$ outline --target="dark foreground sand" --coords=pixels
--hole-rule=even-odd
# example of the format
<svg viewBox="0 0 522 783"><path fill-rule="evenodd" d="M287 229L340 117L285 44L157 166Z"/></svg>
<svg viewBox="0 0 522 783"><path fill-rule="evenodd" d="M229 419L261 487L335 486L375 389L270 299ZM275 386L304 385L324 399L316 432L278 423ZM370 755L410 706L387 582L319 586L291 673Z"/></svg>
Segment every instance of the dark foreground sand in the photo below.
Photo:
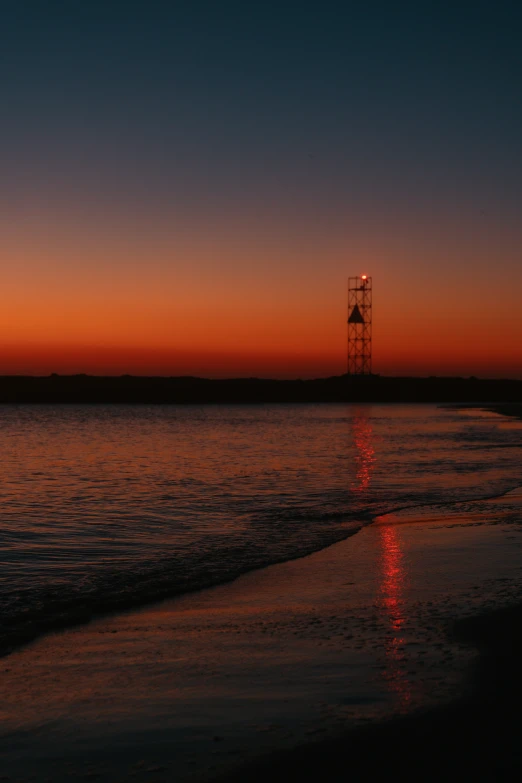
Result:
<svg viewBox="0 0 522 783"><path fill-rule="evenodd" d="M294 780L299 781L336 780L383 780L387 779L428 781L443 780L482 781L516 780L522 777L522 605L459 621L454 627L454 636L480 649L480 657L470 674L471 692L456 702L372 725L355 728L339 737L296 748L293 752L275 753L220 779L228 781Z"/></svg>

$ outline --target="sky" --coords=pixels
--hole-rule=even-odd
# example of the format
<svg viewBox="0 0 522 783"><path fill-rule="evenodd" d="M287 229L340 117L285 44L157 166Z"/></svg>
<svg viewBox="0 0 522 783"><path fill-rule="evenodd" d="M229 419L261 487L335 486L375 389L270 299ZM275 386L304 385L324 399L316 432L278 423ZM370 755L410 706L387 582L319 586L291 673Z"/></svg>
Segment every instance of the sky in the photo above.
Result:
<svg viewBox="0 0 522 783"><path fill-rule="evenodd" d="M72 373L287 377L335 376L346 371L347 277L364 273L373 277L373 370L379 374L460 375L522 377L522 5L517 2L269 2L175 2L96 0L4 0L0 7L0 292L0 374Z"/></svg>

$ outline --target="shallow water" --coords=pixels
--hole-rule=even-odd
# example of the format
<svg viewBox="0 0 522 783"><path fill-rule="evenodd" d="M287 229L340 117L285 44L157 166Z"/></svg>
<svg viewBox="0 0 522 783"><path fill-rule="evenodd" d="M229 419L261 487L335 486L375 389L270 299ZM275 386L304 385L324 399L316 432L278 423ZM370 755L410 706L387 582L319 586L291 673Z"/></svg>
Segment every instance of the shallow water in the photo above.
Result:
<svg viewBox="0 0 522 783"><path fill-rule="evenodd" d="M434 406L274 405L195 407L157 406L4 406L0 408L2 471L0 530L0 607L4 620L4 650L24 636L67 621L220 582L261 565L297 557L352 534L380 514L399 508L495 496L521 484L522 430L519 423L486 412L440 409Z"/></svg>

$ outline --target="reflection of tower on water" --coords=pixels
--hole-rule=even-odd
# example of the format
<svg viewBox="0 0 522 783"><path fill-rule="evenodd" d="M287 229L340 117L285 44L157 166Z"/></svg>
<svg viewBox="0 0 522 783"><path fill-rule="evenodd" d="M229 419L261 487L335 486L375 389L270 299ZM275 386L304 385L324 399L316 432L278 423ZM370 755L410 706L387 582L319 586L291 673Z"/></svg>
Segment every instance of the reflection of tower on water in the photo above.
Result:
<svg viewBox="0 0 522 783"><path fill-rule="evenodd" d="M363 492L368 489L375 462L375 451L373 445L373 430L368 410L363 408L355 409L351 421L351 432L355 454L355 479L352 484L352 490L359 492Z"/></svg>
<svg viewBox="0 0 522 783"><path fill-rule="evenodd" d="M394 525L377 525L380 553L378 565L380 579L378 603L388 632L384 645L386 660L386 668L384 672L387 688L397 696L402 707L406 707L411 701L411 687L405 668L404 643L404 627L406 623L404 594L406 578L406 571L399 533ZM364 406L354 407L351 423L352 448L354 452L355 474L352 481L352 491L363 494L369 489L376 462L374 443L375 438L370 415L371 408Z"/></svg>

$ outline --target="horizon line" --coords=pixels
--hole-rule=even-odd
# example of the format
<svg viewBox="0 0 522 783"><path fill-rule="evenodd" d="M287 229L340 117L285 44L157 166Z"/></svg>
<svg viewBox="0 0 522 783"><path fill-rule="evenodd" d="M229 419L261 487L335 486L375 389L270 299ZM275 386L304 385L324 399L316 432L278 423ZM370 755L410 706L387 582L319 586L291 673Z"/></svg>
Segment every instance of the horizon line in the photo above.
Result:
<svg viewBox="0 0 522 783"><path fill-rule="evenodd" d="M339 375L318 376L311 378L280 378L257 376L230 376L219 378L195 375L144 375L128 373L112 374L70 373L63 373L52 372L44 375L30 374L0 374L0 379L36 379L34 380L85 378L110 380L132 379L153 380L194 380L218 383L229 381L255 381L281 383L308 383L317 381L340 380L369 380L373 379L390 380L455 380L493 382L522 382L522 377L508 377L504 376L492 377L485 377L473 375L406 375L402 374L394 375L384 375L379 373L357 374L343 373Z"/></svg>

